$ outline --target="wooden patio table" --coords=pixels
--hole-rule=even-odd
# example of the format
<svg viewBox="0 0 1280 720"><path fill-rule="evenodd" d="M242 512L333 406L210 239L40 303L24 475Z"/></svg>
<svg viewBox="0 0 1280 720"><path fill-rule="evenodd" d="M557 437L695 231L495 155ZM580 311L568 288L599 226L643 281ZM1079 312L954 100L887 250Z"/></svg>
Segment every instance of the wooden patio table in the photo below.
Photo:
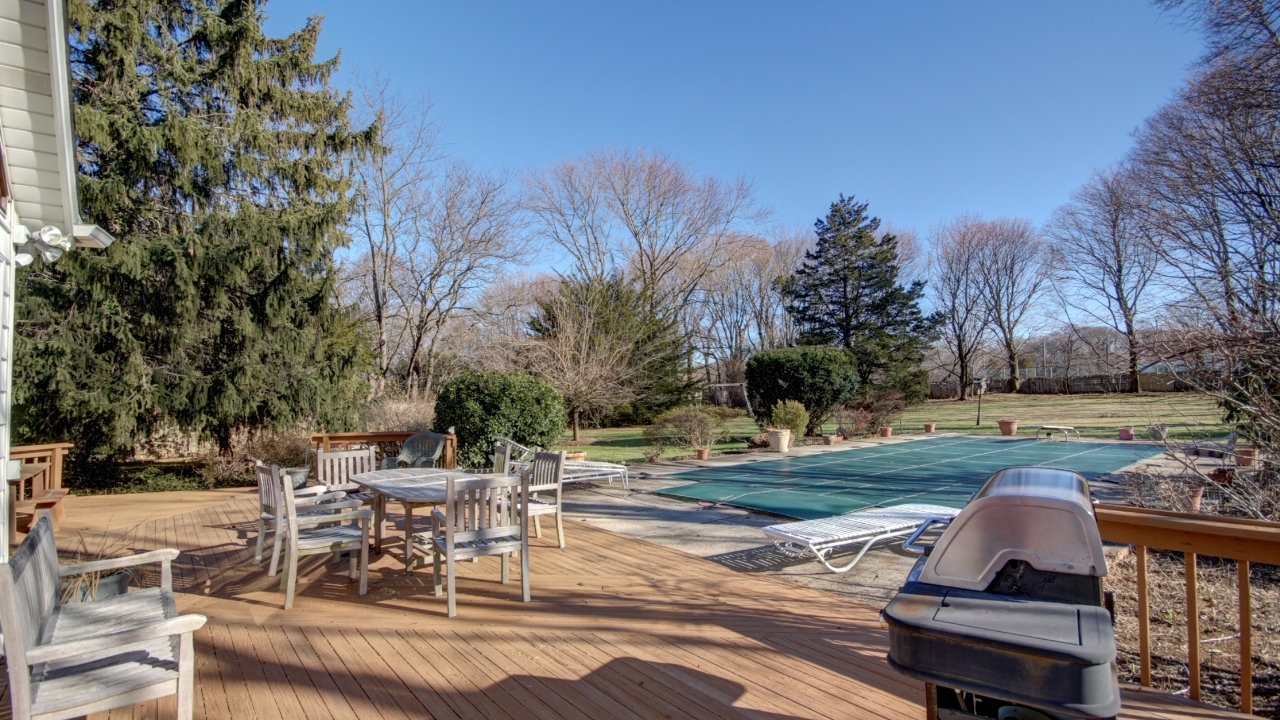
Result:
<svg viewBox="0 0 1280 720"><path fill-rule="evenodd" d="M381 554L387 502L399 503L405 509L405 574L412 573L415 561L412 540L414 524L414 509L420 506L442 504L446 498L446 483L448 479L469 479L478 477L475 473L462 470L437 468L398 468L368 472L353 475L348 479L374 493L374 550Z"/></svg>

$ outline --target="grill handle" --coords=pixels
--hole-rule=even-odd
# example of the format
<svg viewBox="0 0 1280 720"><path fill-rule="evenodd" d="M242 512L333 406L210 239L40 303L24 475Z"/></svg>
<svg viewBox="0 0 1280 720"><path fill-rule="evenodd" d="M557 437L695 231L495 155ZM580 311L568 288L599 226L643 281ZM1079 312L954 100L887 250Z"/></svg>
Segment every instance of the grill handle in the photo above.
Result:
<svg viewBox="0 0 1280 720"><path fill-rule="evenodd" d="M909 537L904 541L902 547L906 550L918 554L926 554L928 550L933 545L927 546L923 546L916 544L922 535L929 530L932 525L939 524L947 527L951 523L951 518L941 518L936 517L929 518Z"/></svg>

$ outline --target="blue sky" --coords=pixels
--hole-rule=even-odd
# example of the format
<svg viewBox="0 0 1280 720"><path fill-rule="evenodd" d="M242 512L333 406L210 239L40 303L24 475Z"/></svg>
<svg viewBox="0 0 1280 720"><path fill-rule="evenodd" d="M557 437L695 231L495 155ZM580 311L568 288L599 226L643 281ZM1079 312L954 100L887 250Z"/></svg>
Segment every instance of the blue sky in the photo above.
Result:
<svg viewBox="0 0 1280 720"><path fill-rule="evenodd" d="M642 146L670 152L702 172L751 178L780 222L808 227L841 191L869 201L873 213L895 225L922 231L961 212L1025 217L1039 224L1093 171L1122 157L1134 129L1175 91L1201 48L1200 37L1140 0L1072 2L598 2L564 3L270 0L267 32L283 35L315 13L325 16L321 55L343 52L342 86L354 72L384 72L403 92L432 94L448 152L492 169L522 170L608 146Z"/></svg>

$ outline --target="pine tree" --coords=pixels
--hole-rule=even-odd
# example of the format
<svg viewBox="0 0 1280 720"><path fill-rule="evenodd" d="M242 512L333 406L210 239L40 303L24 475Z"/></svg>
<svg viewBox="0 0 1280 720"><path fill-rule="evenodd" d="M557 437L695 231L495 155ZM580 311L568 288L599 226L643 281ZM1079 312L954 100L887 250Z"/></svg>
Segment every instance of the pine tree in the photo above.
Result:
<svg viewBox="0 0 1280 720"><path fill-rule="evenodd" d="M940 319L922 314L919 302L924 293L924 283L918 280L905 287L899 281L897 237L886 232L877 236L880 220L867 214L868 205L842 195L831 206L828 216L815 222L817 242L795 273L779 282L788 310L800 329L799 344L829 344L843 347L855 357L862 387L895 387L912 399L919 395L921 380L920 362L936 334Z"/></svg>
<svg viewBox="0 0 1280 720"><path fill-rule="evenodd" d="M17 388L24 433L31 439L74 439L87 457L106 457L126 449L162 422L213 436L225 450L235 430L294 423L341 424L359 390L358 370L367 351L358 329L334 300L333 252L347 241L340 228L348 213L346 159L369 143L374 130L353 131L348 122L348 100L328 86L339 59L314 59L320 27L317 17L286 38L267 38L261 30L264 17L258 0L71 0L69 9L81 211L117 238L105 252L72 252L53 265L35 266L20 277Z"/></svg>

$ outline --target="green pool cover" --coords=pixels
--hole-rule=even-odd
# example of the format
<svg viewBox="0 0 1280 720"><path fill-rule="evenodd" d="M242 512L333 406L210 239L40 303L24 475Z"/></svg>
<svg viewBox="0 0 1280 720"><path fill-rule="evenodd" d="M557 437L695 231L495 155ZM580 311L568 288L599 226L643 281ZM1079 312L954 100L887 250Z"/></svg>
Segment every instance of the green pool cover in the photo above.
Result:
<svg viewBox="0 0 1280 720"><path fill-rule="evenodd" d="M1162 453L1160 447L1149 444L1118 444L1009 438L956 436L935 438L695 470L672 476L692 483L664 489L662 494L745 507L801 519L821 518L875 506L889 506L910 502L932 503L959 508L996 470L1015 465L1040 465L1074 470L1089 480Z"/></svg>

